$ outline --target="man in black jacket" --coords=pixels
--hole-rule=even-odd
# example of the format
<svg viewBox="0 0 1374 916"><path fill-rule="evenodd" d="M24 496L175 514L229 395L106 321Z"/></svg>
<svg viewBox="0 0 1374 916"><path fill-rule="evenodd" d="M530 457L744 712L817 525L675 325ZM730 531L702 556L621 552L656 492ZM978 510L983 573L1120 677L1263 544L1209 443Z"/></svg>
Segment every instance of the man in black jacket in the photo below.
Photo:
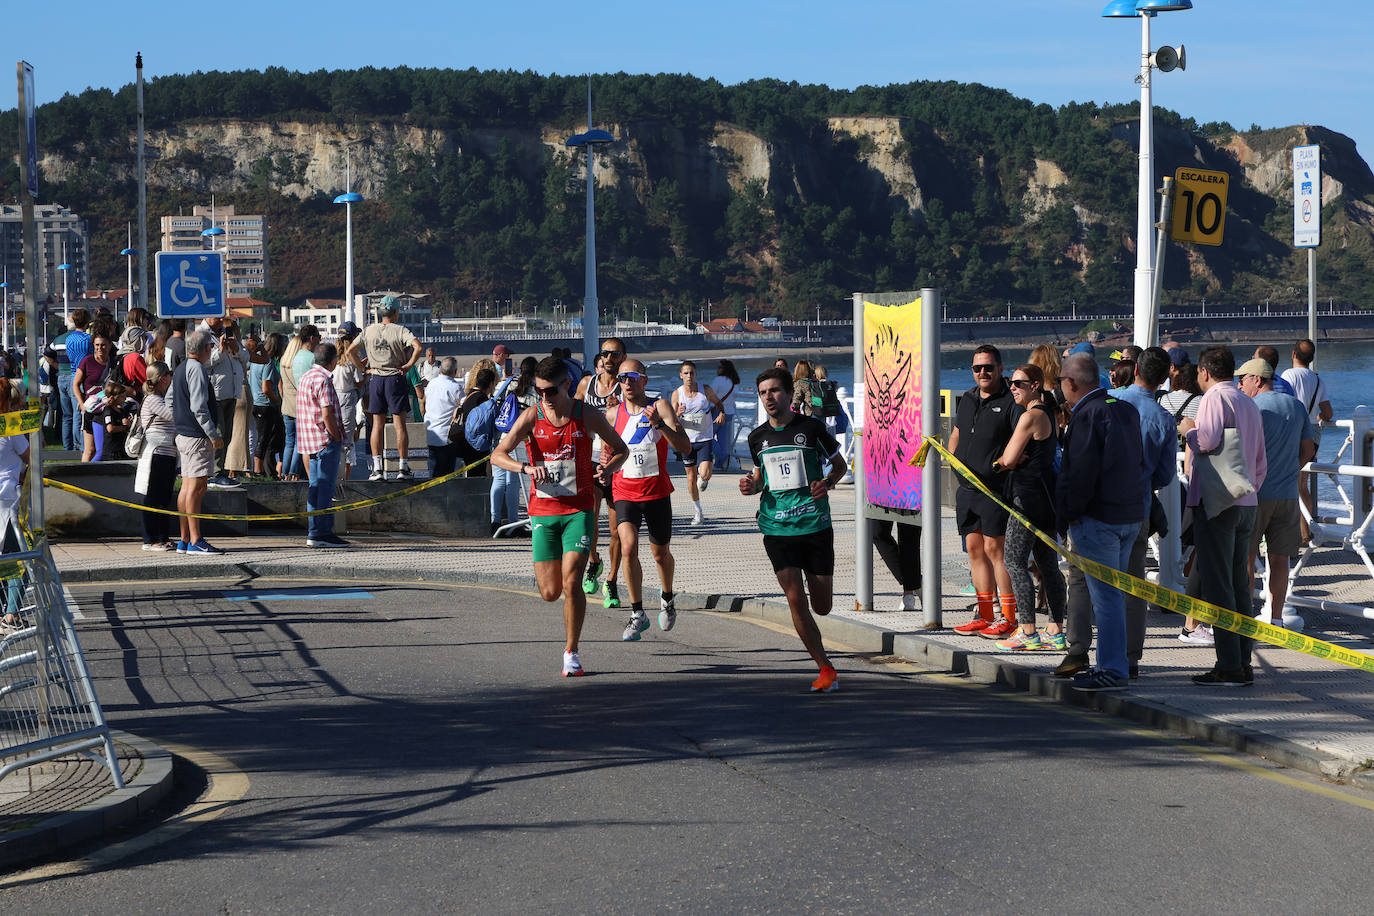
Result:
<svg viewBox="0 0 1374 916"><path fill-rule="evenodd" d="M1118 570L1127 570L1131 548L1145 514L1140 497L1144 485L1143 450L1138 411L1130 404L1112 397L1100 387L1097 363L1084 353L1067 356L1061 368L1061 389L1072 413L1064 435L1063 452L1056 494L1056 510L1060 533L1069 532L1075 553ZM1097 625L1097 667L1074 675L1073 688L1086 691L1121 690L1128 686L1124 594L1115 587L1090 575L1087 581Z"/></svg>

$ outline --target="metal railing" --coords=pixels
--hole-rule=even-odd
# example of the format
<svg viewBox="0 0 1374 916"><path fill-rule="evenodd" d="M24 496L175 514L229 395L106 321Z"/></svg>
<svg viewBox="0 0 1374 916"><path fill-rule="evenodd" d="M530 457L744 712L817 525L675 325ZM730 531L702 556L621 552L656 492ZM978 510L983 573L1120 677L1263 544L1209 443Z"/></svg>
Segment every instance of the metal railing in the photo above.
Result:
<svg viewBox="0 0 1374 916"><path fill-rule="evenodd" d="M30 531L11 513L0 527L5 546L24 547L0 553L0 593L4 614L17 621L0 633L0 779L19 769L79 752L106 766L117 790L124 787L114 746L85 661L46 540L34 544Z"/></svg>

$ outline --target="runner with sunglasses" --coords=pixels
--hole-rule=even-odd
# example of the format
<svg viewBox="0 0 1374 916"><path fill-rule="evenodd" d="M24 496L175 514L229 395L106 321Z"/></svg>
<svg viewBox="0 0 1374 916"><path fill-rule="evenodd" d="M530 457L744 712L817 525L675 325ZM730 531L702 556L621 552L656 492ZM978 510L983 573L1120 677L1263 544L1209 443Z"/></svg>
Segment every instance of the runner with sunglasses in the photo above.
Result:
<svg viewBox="0 0 1374 916"><path fill-rule="evenodd" d="M565 678L584 674L577 649L586 611L586 595L579 586L591 547L593 526L593 480L606 483L628 456L627 446L603 414L570 397L567 364L554 356L540 361L533 386L538 401L522 413L491 455L492 465L530 477L532 484L528 507L532 533L533 567L541 596L550 603L562 596L566 637L562 673ZM530 462L517 461L510 452L527 440ZM600 436L605 445L599 463L593 463L592 437Z"/></svg>
<svg viewBox="0 0 1374 916"><path fill-rule="evenodd" d="M1001 639L1016 630L1016 598L1002 558L1008 514L961 476L956 496L956 517L959 533L964 537L976 596L976 614L970 622L954 627L955 632ZM1000 352L993 345L981 345L975 349L971 367L976 384L959 398L949 449L995 494L1003 491L1005 472L993 465L1005 450L1014 429L1012 392L1004 379ZM1001 593L1001 618L996 617L996 594Z"/></svg>
<svg viewBox="0 0 1374 916"><path fill-rule="evenodd" d="M598 551L600 510L604 499L607 509L609 538L608 553L609 558L603 603L606 608L619 608L621 604L618 592L617 580L621 562L621 546L617 537L617 519L613 501L608 488L603 488L600 483L594 483L593 521L590 557L581 585L586 594L593 595L597 590L602 565ZM575 397L585 403L588 408L603 413L619 403L620 392L617 376L620 366L627 354L625 344L616 336L604 340L594 363L595 372L580 381ZM602 443L598 438L593 444L594 454L600 454Z"/></svg>
<svg viewBox="0 0 1374 916"><path fill-rule="evenodd" d="M647 372L640 360L626 359L617 378L621 391L620 403L608 411L607 417L629 448L628 459L614 475L611 487L618 526L616 533L625 559L628 589L632 613L621 639L635 642L651 624L643 609L642 579L643 573L638 551L639 530L642 523L647 527L652 552L659 575L661 590L659 626L665 632L674 628L676 613L673 587L674 559L669 549L672 531L671 480L667 468L668 445L679 451L690 450L690 443L668 401L649 398L646 393Z"/></svg>

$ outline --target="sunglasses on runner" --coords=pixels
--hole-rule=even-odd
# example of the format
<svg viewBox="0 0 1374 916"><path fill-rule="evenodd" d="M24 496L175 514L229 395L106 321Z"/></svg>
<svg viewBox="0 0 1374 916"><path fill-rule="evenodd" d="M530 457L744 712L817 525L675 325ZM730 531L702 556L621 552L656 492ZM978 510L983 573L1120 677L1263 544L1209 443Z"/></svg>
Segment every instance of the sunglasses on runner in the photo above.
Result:
<svg viewBox="0 0 1374 916"><path fill-rule="evenodd" d="M973 364L971 368L973 373L978 374L991 374L995 372L996 368L995 364Z"/></svg>
<svg viewBox="0 0 1374 916"><path fill-rule="evenodd" d="M534 389L539 396L546 400L554 398L559 390L559 386L545 386L535 385Z"/></svg>
<svg viewBox="0 0 1374 916"><path fill-rule="evenodd" d="M621 383L627 383L644 379L644 375L638 372L632 371L620 373L616 376L616 380Z"/></svg>
<svg viewBox="0 0 1374 916"><path fill-rule="evenodd" d="M601 350L597 355L601 358L606 358L617 357L623 359L626 355L624 351L616 350Z"/></svg>

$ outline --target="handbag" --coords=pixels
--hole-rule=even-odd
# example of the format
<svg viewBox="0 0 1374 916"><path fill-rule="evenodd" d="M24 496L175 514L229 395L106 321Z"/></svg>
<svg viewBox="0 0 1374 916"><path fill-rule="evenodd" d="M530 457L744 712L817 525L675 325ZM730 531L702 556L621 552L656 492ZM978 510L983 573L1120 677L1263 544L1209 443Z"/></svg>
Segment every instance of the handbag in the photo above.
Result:
<svg viewBox="0 0 1374 916"><path fill-rule="evenodd" d="M142 422L140 410L133 415L124 443L124 449L129 458L138 458L146 442L146 432Z"/></svg>
<svg viewBox="0 0 1374 916"><path fill-rule="evenodd" d="M1243 445L1239 431L1234 428L1223 429L1221 444L1212 452L1198 455L1194 470L1200 482L1202 505L1209 519L1232 507L1242 497L1255 492L1255 487L1248 477Z"/></svg>

